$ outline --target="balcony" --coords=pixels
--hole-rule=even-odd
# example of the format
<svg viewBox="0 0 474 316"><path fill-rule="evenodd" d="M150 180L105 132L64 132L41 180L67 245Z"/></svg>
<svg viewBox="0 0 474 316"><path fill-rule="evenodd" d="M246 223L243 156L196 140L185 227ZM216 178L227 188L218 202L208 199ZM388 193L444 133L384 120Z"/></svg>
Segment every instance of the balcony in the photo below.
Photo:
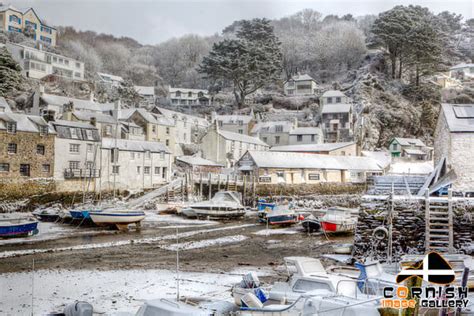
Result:
<svg viewBox="0 0 474 316"><path fill-rule="evenodd" d="M81 178L96 178L100 177L100 169L76 169L66 168L64 171L64 176L66 179Z"/></svg>

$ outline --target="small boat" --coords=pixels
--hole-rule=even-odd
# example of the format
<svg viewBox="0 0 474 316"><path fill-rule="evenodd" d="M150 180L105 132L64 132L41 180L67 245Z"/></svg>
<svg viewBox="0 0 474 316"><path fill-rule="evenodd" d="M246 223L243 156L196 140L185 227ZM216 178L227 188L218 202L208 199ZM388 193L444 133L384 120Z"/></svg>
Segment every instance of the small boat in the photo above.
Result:
<svg viewBox="0 0 474 316"><path fill-rule="evenodd" d="M301 223L304 230L306 232L310 233L317 232L321 229L321 225L319 221L316 217L312 215L307 215Z"/></svg>
<svg viewBox="0 0 474 316"><path fill-rule="evenodd" d="M339 254L351 254L352 252L353 245L351 244L337 244L332 246L334 253Z"/></svg>
<svg viewBox="0 0 474 316"><path fill-rule="evenodd" d="M189 217L220 219L226 219L242 217L246 211L245 207L240 203L240 194L233 191L218 191L211 200L195 203L183 210L183 214Z"/></svg>
<svg viewBox="0 0 474 316"><path fill-rule="evenodd" d="M0 220L0 237L6 238L11 237L22 237L34 235L38 233L38 221L27 219L10 219L6 220Z"/></svg>
<svg viewBox="0 0 474 316"><path fill-rule="evenodd" d="M184 303L170 300L162 298L162 299L151 300L147 301L142 305L138 311L135 316L159 316L163 315L172 316L185 316L189 315L206 316L214 315L211 310L207 310L197 307L192 306Z"/></svg>
<svg viewBox="0 0 474 316"><path fill-rule="evenodd" d="M39 209L32 212L33 216L39 220L43 222L53 222L57 221L60 217L61 213L61 209L56 209L52 208L54 209Z"/></svg>
<svg viewBox="0 0 474 316"><path fill-rule="evenodd" d="M277 206L272 209L267 208L264 213L258 220L262 223L267 223L267 221L269 225L277 225L281 226L292 225L298 222L299 218L295 211L287 207L283 206Z"/></svg>
<svg viewBox="0 0 474 316"><path fill-rule="evenodd" d="M89 211L88 215L95 224L99 226L116 226L120 230L126 229L129 224L135 224L139 226L141 221L145 218L145 213L142 211L113 210L112 210L106 210L102 211Z"/></svg>
<svg viewBox="0 0 474 316"><path fill-rule="evenodd" d="M76 209L74 210L69 210L69 212L73 220L78 220L91 219L90 214L90 212L99 212L102 210L86 209Z"/></svg>
<svg viewBox="0 0 474 316"><path fill-rule="evenodd" d="M341 233L354 232L357 223L357 219L353 217L349 209L341 208L329 208L324 216L320 218L321 228L322 226L323 231L333 233Z"/></svg>

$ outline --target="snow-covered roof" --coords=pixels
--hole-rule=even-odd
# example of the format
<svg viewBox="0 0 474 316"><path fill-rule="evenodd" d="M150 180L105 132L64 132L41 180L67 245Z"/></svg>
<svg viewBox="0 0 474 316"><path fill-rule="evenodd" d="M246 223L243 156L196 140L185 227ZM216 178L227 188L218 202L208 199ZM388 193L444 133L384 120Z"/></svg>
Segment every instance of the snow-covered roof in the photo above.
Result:
<svg viewBox="0 0 474 316"><path fill-rule="evenodd" d="M246 143L249 143L268 147L269 145L264 142L258 138L238 133L231 132L222 130L219 130L218 133L223 137L229 140L238 141Z"/></svg>
<svg viewBox="0 0 474 316"><path fill-rule="evenodd" d="M293 126L293 123L289 121L272 121L268 122L259 122L254 125L251 131L252 134L261 133L289 133ZM282 126L282 131L276 132L276 126Z"/></svg>
<svg viewBox="0 0 474 316"><path fill-rule="evenodd" d="M318 127L299 127L290 131L290 135L308 135L321 134L321 129Z"/></svg>
<svg viewBox="0 0 474 316"><path fill-rule="evenodd" d="M328 97L346 97L346 95L340 91L338 90L329 90L325 92L324 92L321 97L325 98Z"/></svg>
<svg viewBox="0 0 474 316"><path fill-rule="evenodd" d="M4 97L0 97L0 112L11 112L11 109L9 105Z"/></svg>
<svg viewBox="0 0 474 316"><path fill-rule="evenodd" d="M216 120L224 122L222 123L225 124L234 124L239 122L237 121L243 121L244 124L247 124L254 118L250 115L217 115L216 118Z"/></svg>
<svg viewBox="0 0 474 316"><path fill-rule="evenodd" d="M375 160L366 157L344 156L321 155L317 154L284 152L266 151L248 151L248 152L252 159L259 168L274 168L297 169L315 169L338 170L346 170L373 171L377 172L382 170Z"/></svg>
<svg viewBox="0 0 474 316"><path fill-rule="evenodd" d="M296 81L309 81L307 80L315 81L312 77L307 74L302 74L304 75L296 75L292 76L291 80Z"/></svg>
<svg viewBox="0 0 474 316"><path fill-rule="evenodd" d="M78 119L82 121L88 121L88 122L93 118L95 118L96 122L103 123L108 123L113 124L117 123L113 116L109 115L99 112L78 111L77 111L73 111L73 115Z"/></svg>
<svg viewBox="0 0 474 316"><path fill-rule="evenodd" d="M199 89L183 88L179 88L169 87L169 92L175 92L179 91L183 93L190 93L188 92L197 93L202 92L204 94L208 94L208 90L203 89Z"/></svg>
<svg viewBox="0 0 474 316"><path fill-rule="evenodd" d="M450 70L454 70L458 69L469 68L474 67L474 64L472 63L461 63L451 67Z"/></svg>
<svg viewBox="0 0 474 316"><path fill-rule="evenodd" d="M346 147L356 145L352 142L342 142L340 143L333 143L311 144L290 145L280 146L275 146L270 149L270 151L289 152L322 152L331 151L339 149Z"/></svg>
<svg viewBox="0 0 474 316"><path fill-rule="evenodd" d="M189 122L197 122L200 126L204 127L208 127L209 126L209 122L204 118L187 114L171 110L156 106L154 109L169 119L175 120L173 118L177 117L181 119L185 119Z"/></svg>
<svg viewBox="0 0 474 316"><path fill-rule="evenodd" d="M408 154L411 155L425 155L428 154L418 149L406 148L402 150Z"/></svg>
<svg viewBox="0 0 474 316"><path fill-rule="evenodd" d="M51 105L62 106L71 102L74 104L74 109L79 110L96 111L100 112L114 110L114 103L99 103L89 100L85 100L72 98L64 96L61 96L43 93L40 98L46 103Z"/></svg>
<svg viewBox="0 0 474 316"><path fill-rule="evenodd" d="M364 157L368 157L373 159L377 161L377 163L384 169L391 164L392 158L391 153L387 151L362 151L361 154Z"/></svg>
<svg viewBox="0 0 474 316"><path fill-rule="evenodd" d="M0 12L6 11L9 10L15 11L23 13L24 11L25 10L21 10L17 8L10 4L6 5L2 4L0 4Z"/></svg>
<svg viewBox="0 0 474 316"><path fill-rule="evenodd" d="M55 133L54 129L40 116L28 115L20 113L6 112L0 112L0 130L6 130L7 126L6 122L16 123L16 130L24 132L40 132L39 127L44 126L48 127L48 133Z"/></svg>
<svg viewBox="0 0 474 316"><path fill-rule="evenodd" d="M399 161L391 164L389 173L392 174L429 174L433 171L434 167L432 161L417 162L411 162Z"/></svg>
<svg viewBox="0 0 474 316"><path fill-rule="evenodd" d="M411 138L407 138L395 137L391 142L391 144L394 140L396 141L402 146L413 146L411 145L417 146L426 147L426 146L423 141L419 140L421 139Z"/></svg>
<svg viewBox="0 0 474 316"><path fill-rule="evenodd" d="M73 121L63 120L56 120L49 123L53 125L54 126L61 126L78 128L89 129L96 129L98 128L88 123L82 122Z"/></svg>
<svg viewBox="0 0 474 316"><path fill-rule="evenodd" d="M143 95L155 95L155 91L154 86L134 86L134 87L138 94Z"/></svg>
<svg viewBox="0 0 474 316"><path fill-rule="evenodd" d="M193 156L179 156L181 157L176 157L176 159L190 165L197 166L212 166L223 167L223 165L218 163L201 157Z"/></svg>
<svg viewBox="0 0 474 316"><path fill-rule="evenodd" d="M322 114L333 113L346 113L350 112L352 106L350 105L352 104L340 103L337 103L333 104L326 104L324 105L322 110Z"/></svg>
<svg viewBox="0 0 474 316"><path fill-rule="evenodd" d="M143 152L148 151L158 153L160 152L171 153L167 146L159 142L151 141L128 140L124 139L106 138L102 138L102 148L109 149L117 148L124 151L132 151Z"/></svg>
<svg viewBox="0 0 474 316"><path fill-rule="evenodd" d="M120 76L118 76L110 74L102 73L99 72L97 73L102 80L111 82L114 81L118 82L122 82L125 80Z"/></svg>
<svg viewBox="0 0 474 316"><path fill-rule="evenodd" d="M474 104L451 104L444 103L442 106L442 111L446 120L448 128L450 132L462 132L469 133L474 132Z"/></svg>
<svg viewBox="0 0 474 316"><path fill-rule="evenodd" d="M134 113L139 113L143 118L143 119L149 123L158 124L160 124L160 122L157 118L157 116L156 116L142 108L132 108L130 109L123 109L120 111L120 115L119 119L126 120L130 118ZM162 121L168 125L168 120L164 120L166 121Z"/></svg>

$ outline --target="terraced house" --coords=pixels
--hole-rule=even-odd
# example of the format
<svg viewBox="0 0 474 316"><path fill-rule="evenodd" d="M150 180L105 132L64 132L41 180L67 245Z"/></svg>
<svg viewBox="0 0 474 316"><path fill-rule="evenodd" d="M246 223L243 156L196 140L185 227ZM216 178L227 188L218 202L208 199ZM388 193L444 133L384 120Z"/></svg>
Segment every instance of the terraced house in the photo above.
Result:
<svg viewBox="0 0 474 316"><path fill-rule="evenodd" d="M56 46L57 34L57 30L53 27L45 24L39 17L33 8L28 8L24 10L19 9L11 5L0 5L0 30L11 32L23 33L37 41L52 46Z"/></svg>
<svg viewBox="0 0 474 316"><path fill-rule="evenodd" d="M33 178L51 178L53 175L54 161L54 131L42 117L15 113L10 112L8 109L4 112L0 112L0 180L5 181L16 181L16 182Z"/></svg>

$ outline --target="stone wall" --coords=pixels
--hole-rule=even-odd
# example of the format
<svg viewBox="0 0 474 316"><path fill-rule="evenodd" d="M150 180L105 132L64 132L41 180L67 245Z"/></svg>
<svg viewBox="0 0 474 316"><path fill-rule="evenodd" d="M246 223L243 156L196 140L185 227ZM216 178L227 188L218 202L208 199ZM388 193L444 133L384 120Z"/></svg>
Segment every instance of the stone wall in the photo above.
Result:
<svg viewBox="0 0 474 316"><path fill-rule="evenodd" d="M401 255L408 254L421 254L425 253L425 203L424 199L414 198L410 199L399 199L394 201L393 222L393 257L396 261ZM387 213L390 208L390 202L382 200L362 200L355 236L354 245L354 256L360 259L370 257L383 260L387 258L387 249L388 239L379 240L373 237L373 233L376 228L382 226L388 229L387 220ZM453 220L454 226L454 247L456 252L463 252L472 242L474 238L473 233L474 223L472 219L474 212L474 202L464 201L453 202L453 208L454 216Z"/></svg>

